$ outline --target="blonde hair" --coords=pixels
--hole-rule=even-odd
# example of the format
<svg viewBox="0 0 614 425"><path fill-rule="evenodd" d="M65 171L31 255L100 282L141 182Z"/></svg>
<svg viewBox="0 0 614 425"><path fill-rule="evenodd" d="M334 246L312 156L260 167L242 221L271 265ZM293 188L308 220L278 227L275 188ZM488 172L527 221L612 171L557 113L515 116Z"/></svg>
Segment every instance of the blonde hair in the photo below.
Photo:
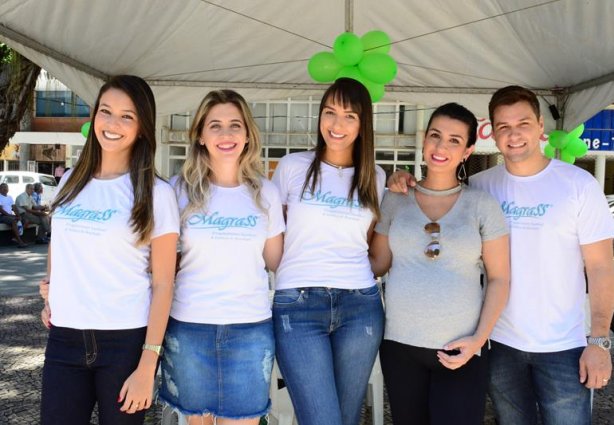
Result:
<svg viewBox="0 0 614 425"><path fill-rule="evenodd" d="M210 179L212 171L210 156L206 147L200 143L201 136L207 116L213 107L220 104L232 104L239 110L245 124L248 142L239 157L238 184L245 184L250 190L256 205L266 213L266 209L262 204L261 192L263 174L262 169L260 134L257 125L245 100L241 95L232 90L216 90L208 93L202 101L195 115L194 120L189 132L190 142L189 152L178 179L177 189L178 193L184 190L188 198L188 204L182 213L181 220L185 221L189 216L197 212L206 210L210 194Z"/></svg>

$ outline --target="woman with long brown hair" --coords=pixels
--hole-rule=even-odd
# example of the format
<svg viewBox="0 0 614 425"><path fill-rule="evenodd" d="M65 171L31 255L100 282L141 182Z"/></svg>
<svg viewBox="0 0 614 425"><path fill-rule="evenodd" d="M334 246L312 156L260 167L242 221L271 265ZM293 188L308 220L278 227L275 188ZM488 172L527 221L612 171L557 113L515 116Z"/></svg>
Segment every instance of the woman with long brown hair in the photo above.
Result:
<svg viewBox="0 0 614 425"><path fill-rule="evenodd" d="M287 210L287 225L283 258L277 274L273 309L278 364L287 385L299 424L356 425L360 419L360 410L382 335L384 316L379 288L375 283L368 258L368 246L374 224L379 214L379 204L383 194L385 175L382 169L375 166L371 100L365 87L355 80L343 78L336 81L325 93L320 105L317 144L315 150L286 155L276 168L273 180L280 189L281 199Z"/></svg>
<svg viewBox="0 0 614 425"><path fill-rule="evenodd" d="M100 424L142 424L145 410L151 405L156 367L172 299L176 244L179 230L178 210L172 187L156 176L154 165L155 146L155 103L153 93L145 81L135 76L121 75L112 78L100 88L93 112L91 128L82 155L74 168L62 177L58 194L51 208L53 231L48 263L49 273L41 291L44 295L48 280L48 304L43 313L43 320L50 329L43 372L41 424L89 424L93 408L97 403Z"/></svg>

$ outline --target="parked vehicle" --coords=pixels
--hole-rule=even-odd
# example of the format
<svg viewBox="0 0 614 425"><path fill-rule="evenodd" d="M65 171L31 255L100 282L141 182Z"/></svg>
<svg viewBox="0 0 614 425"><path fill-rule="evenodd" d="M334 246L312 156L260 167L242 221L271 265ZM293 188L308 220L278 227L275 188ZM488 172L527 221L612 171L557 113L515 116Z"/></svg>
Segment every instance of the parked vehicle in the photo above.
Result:
<svg viewBox="0 0 614 425"><path fill-rule="evenodd" d="M57 188L57 183L54 177L50 175L25 171L2 171L0 174L0 183L7 183L9 188L9 194L14 200L19 195L25 191L26 184L42 183L43 187L42 204L49 204L55 195Z"/></svg>

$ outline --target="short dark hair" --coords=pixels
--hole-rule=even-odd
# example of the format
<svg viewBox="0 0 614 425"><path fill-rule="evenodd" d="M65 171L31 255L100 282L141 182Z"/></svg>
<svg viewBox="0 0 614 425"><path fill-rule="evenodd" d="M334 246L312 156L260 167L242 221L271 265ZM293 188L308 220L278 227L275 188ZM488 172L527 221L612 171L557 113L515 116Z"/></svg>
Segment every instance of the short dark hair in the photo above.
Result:
<svg viewBox="0 0 614 425"><path fill-rule="evenodd" d="M461 122L467 126L467 143L466 148L473 146L477 140L477 133L478 123L474 114L465 107L457 103L452 102L440 106L434 111L429 119L426 129L427 134L434 119L441 116L447 117ZM458 166L455 174L459 177L461 168L464 167L465 159ZM464 172L465 175L460 182L467 184L468 182L468 176L466 168Z"/></svg>
<svg viewBox="0 0 614 425"><path fill-rule="evenodd" d="M528 103L535 113L537 119L541 118L540 105L535 93L530 90L520 86L514 85L510 85L497 90L493 95L489 103L489 117L492 124L494 125L494 112L496 108L503 105L508 106L523 101Z"/></svg>
<svg viewBox="0 0 614 425"><path fill-rule="evenodd" d="M476 143L477 137L477 130L478 124L475 115L465 107L456 103L448 103L437 107L429 119L426 129L426 133L430 129L432 121L439 116L444 116L461 122L467 125L468 128L467 147L471 147Z"/></svg>

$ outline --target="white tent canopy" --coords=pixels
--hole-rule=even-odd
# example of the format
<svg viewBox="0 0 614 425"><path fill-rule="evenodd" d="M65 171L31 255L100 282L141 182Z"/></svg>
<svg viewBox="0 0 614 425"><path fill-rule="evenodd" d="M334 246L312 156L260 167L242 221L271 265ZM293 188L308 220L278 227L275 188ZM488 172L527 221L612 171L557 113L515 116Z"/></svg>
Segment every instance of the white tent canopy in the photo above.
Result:
<svg viewBox="0 0 614 425"><path fill-rule="evenodd" d="M376 28L388 33L393 43L390 53L399 64L397 78L388 86L384 100L398 100L414 104L434 106L447 101L462 102L480 116L487 117L487 101L495 89L510 84L518 84L535 89L543 102L547 128L554 128L554 122L547 108L549 104L556 104L564 117L564 128L571 129L614 101L614 28L614 1L610 0L344 0L115 0L93 1L71 0L3 0L0 4L0 40L49 71L89 103L93 103L99 86L110 74L129 73L142 76L153 86L160 115L193 110L208 90L222 87L238 89L248 100L262 100L321 94L326 86L312 82L307 72L307 60L316 52L330 50L336 36L348 28L359 35Z"/></svg>

